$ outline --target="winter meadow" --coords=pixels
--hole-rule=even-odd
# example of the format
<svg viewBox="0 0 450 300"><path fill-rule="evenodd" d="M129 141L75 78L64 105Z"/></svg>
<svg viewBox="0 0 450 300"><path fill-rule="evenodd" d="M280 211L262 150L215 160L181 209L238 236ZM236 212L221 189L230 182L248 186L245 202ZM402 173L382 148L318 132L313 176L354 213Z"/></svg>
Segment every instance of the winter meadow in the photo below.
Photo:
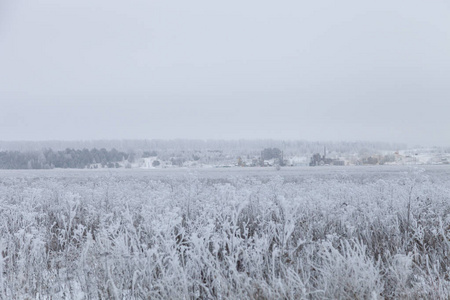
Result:
<svg viewBox="0 0 450 300"><path fill-rule="evenodd" d="M200 0L46 0L32 1L0 0L0 300L414 300L450 300L450 0L385 0L369 1L347 0L232 0L222 1Z"/></svg>
<svg viewBox="0 0 450 300"><path fill-rule="evenodd" d="M450 170L445 166L355 166L351 167L323 166L324 167L258 168L251 171L241 169L113 170L56 170L2 171L0 178L0 299L448 299L450 295Z"/></svg>

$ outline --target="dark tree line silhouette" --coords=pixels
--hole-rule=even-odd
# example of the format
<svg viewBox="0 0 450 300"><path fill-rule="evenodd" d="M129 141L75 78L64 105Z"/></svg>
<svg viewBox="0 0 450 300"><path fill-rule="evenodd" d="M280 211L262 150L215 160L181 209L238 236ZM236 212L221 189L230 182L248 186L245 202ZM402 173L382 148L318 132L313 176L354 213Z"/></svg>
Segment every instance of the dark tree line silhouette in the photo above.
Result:
<svg viewBox="0 0 450 300"><path fill-rule="evenodd" d="M46 149L39 151L30 151L26 152L12 151L4 151L0 152L0 169L41 169L64 168L76 168L105 167L111 168L120 167L119 162L134 162L134 154L117 151L116 149L107 150L103 148L101 149L70 149L68 148L61 151L54 151L51 149Z"/></svg>

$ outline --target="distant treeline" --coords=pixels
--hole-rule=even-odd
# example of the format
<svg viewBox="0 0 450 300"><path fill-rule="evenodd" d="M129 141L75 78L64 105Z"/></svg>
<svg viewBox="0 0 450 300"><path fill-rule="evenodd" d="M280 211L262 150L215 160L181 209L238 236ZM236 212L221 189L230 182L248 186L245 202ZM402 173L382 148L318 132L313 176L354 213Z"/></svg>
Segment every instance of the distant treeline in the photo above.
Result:
<svg viewBox="0 0 450 300"><path fill-rule="evenodd" d="M80 168L101 167L116 168L124 165L117 162L123 162L130 163L134 161L134 154L117 151L116 149L107 150L103 148L99 149L94 148L90 150L86 149L81 150L69 149L61 151L54 151L51 149L47 149L39 151L29 151L25 152L13 151L4 151L0 152L0 169L41 169L64 168Z"/></svg>
<svg viewBox="0 0 450 300"><path fill-rule="evenodd" d="M283 140L264 139L252 140L189 140L185 139L165 140L107 140L75 141L0 141L0 150L5 151L38 151L45 148L52 149L55 151L63 151L68 148L71 149L91 149L95 148L100 149L102 148L109 149L115 148L119 151L131 152L144 151L151 148L159 153L168 153L186 151L211 150L220 150L227 154L240 156L250 154L260 154L261 149L268 148L278 148L282 150L285 155L304 155L308 156L318 152L322 153L325 145L327 152L348 153L357 153L362 150L374 153L384 150L395 151L408 148L405 144L361 141L346 141L337 142L327 141Z"/></svg>

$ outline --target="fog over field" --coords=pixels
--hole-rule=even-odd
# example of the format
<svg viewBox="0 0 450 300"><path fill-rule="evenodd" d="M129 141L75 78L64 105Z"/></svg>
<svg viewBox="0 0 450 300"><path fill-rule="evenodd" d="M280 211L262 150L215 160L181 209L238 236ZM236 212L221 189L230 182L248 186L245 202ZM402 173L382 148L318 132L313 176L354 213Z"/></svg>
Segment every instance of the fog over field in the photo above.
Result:
<svg viewBox="0 0 450 300"><path fill-rule="evenodd" d="M445 0L312 1L298 0L159 1L153 0L0 0L0 300L124 299L450 299L450 3Z"/></svg>
<svg viewBox="0 0 450 300"><path fill-rule="evenodd" d="M249 0L218 3L205 0L184 1L54 0L27 1L1 0L0 5L0 140L171 139L258 139L351 141L356 140L406 143L410 146L449 146L450 134L450 85L450 8L447 0L427 2L415 0L406 2L398 0L362 1L305 1L283 0L278 2Z"/></svg>

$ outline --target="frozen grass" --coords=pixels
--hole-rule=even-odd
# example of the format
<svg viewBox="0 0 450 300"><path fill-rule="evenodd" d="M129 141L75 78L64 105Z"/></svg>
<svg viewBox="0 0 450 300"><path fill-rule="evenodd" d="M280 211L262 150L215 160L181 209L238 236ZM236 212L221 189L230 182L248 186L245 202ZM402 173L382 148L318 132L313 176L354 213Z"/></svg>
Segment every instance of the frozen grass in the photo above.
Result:
<svg viewBox="0 0 450 300"><path fill-rule="evenodd" d="M27 179L23 178L3 178L0 182L0 299L383 299L450 299L450 182L443 180L431 180L422 172L411 172L399 177L392 176L385 180L362 177L335 176L326 180L316 177L286 180L279 176L269 179L252 176L247 178L207 179L194 175L160 180L128 177Z"/></svg>

